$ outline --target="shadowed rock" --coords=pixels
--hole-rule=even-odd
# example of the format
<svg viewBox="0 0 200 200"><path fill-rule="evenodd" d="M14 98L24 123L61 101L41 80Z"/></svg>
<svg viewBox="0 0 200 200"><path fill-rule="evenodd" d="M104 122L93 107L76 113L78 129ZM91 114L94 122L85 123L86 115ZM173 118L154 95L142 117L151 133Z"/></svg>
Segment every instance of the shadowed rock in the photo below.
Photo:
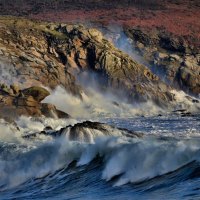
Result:
<svg viewBox="0 0 200 200"><path fill-rule="evenodd" d="M59 137L64 136L73 141L93 142L94 142L95 138L101 137L105 137L105 136L109 137L124 136L134 138L139 138L143 136L143 134L132 131L125 129L116 128L112 126L102 123L97 122L85 121L86 122L78 123L73 126L70 125L57 131L50 129L45 128L44 130L40 132L27 135L23 137L29 139L37 137L39 135L45 135L55 137Z"/></svg>
<svg viewBox="0 0 200 200"><path fill-rule="evenodd" d="M198 38L193 39L193 45L190 39L192 38L191 36L185 37L170 34L164 31L161 32L153 30L152 31L146 30L142 30L135 28L125 28L126 35L133 40L133 49L135 46L135 51L141 55L143 61L146 62L156 75L157 75L161 78L167 83L178 89L181 89L190 94L197 96L197 98L200 93L200 51L199 40ZM197 44L194 46L196 40Z"/></svg>

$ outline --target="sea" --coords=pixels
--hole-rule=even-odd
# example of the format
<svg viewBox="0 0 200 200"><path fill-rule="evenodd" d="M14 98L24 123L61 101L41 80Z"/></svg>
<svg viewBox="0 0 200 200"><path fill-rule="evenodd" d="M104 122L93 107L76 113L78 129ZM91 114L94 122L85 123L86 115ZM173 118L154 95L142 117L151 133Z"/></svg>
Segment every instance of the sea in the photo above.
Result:
<svg viewBox="0 0 200 200"><path fill-rule="evenodd" d="M120 128L127 129L141 135L141 137L112 136L105 136L97 137L91 134L92 142L78 141L71 141L65 136L54 138L47 136L40 136L36 138L27 140L23 138L23 134L27 134L41 130L46 126L51 125L55 131L69 124L73 124L84 121L84 119L72 120L41 119L40 121L30 118L22 117L14 124L9 124L2 120L0 124L0 200L27 200L32 199L41 200L45 199L54 200L141 200L187 200L200 199L200 115L183 116L175 113L173 114L151 116L140 116L121 118L103 117L93 120L108 124Z"/></svg>

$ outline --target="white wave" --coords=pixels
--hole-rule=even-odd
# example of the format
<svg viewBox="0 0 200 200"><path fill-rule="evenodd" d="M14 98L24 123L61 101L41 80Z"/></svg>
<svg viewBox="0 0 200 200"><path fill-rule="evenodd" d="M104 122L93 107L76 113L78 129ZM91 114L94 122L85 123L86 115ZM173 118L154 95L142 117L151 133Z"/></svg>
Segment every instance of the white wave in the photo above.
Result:
<svg viewBox="0 0 200 200"><path fill-rule="evenodd" d="M0 119L0 141L7 142L19 142L20 138L21 138L21 134L19 130L18 130L14 124L11 124L6 122L2 119Z"/></svg>
<svg viewBox="0 0 200 200"><path fill-rule="evenodd" d="M175 95L176 102L175 100L174 104L174 107L177 109L186 109L191 112L199 112L200 110L200 103L195 103L193 102L194 100L199 101L199 99L197 99L187 94L183 91L172 90L171 92Z"/></svg>
<svg viewBox="0 0 200 200"><path fill-rule="evenodd" d="M198 159L199 149L199 141L161 141L151 140L147 139L149 140L137 141L132 143L128 145L124 145L119 148L116 148L115 152L111 155L107 161L102 177L107 180L109 180L116 175L123 174L115 184L115 186L119 186L131 182L137 182L152 178L173 171L190 162Z"/></svg>
<svg viewBox="0 0 200 200"><path fill-rule="evenodd" d="M37 143L34 141L29 140L29 141L25 140L22 136L33 133L37 133L42 131L47 127L51 127L53 131L54 130L60 130L60 129L69 125L74 125L78 121L74 119L55 119L42 117L40 118L35 118L31 117L21 116L19 119L12 123L9 123L2 119L0 119L0 142L13 143L20 145L24 145L28 147L32 148L37 146ZM37 140L39 143L47 141L52 140L52 137L48 137L43 135L38 135Z"/></svg>
<svg viewBox="0 0 200 200"><path fill-rule="evenodd" d="M127 131L118 129L104 124L100 124L97 128L89 127L84 127L86 126L80 127L75 126L73 127L68 127L63 130L62 131L62 135L64 135L69 139L67 140L72 140L82 142L95 143L95 139L101 137L109 137L116 136L114 137L121 136L127 134ZM134 135L133 136L134 138Z"/></svg>
<svg viewBox="0 0 200 200"><path fill-rule="evenodd" d="M74 119L56 119L43 117L37 118L22 116L16 121L17 126L22 130L23 130L24 133L29 132L37 132L42 131L45 127L49 126L54 130L58 130L68 125L74 125L78 121Z"/></svg>
<svg viewBox="0 0 200 200"><path fill-rule="evenodd" d="M32 149L15 158L4 160L0 160L0 184L7 184L8 187L13 187L31 178L40 178L61 168L66 167L74 160L78 161L76 166L88 165L96 156L100 156L103 158L105 167L102 173L102 178L108 181L117 175L122 174L114 185L119 186L131 182L136 182L148 179L173 171L194 160L199 160L200 141L198 139L182 140L176 140L172 139L166 140L160 140L155 137L141 138L136 138L132 139L124 137L103 136L105 137L97 137L93 143L77 142L70 141L65 137L40 145L36 149Z"/></svg>
<svg viewBox="0 0 200 200"><path fill-rule="evenodd" d="M55 141L53 142L49 142L29 151L17 156L10 159L4 160L0 160L0 184L6 184L8 189L16 186L22 183L31 178L39 178L44 176L51 172L53 172L58 169L66 166L80 155L82 150L82 146L73 144L75 143L65 141L64 143L61 141Z"/></svg>

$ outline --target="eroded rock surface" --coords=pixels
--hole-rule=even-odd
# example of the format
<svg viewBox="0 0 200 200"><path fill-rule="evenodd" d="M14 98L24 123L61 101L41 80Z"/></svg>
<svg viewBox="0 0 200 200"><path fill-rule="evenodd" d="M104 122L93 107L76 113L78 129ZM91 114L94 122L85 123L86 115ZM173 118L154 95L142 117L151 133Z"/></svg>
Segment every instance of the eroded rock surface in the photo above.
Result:
<svg viewBox="0 0 200 200"><path fill-rule="evenodd" d="M193 95L198 96L200 93L200 50L199 41L198 37L191 45L190 39L188 39L189 36L182 37L163 32L153 31L140 30L136 28L134 29L129 28L125 30L128 37L132 39L134 44L135 48L146 62L151 66L152 70L169 84L178 89L182 89L186 92Z"/></svg>
<svg viewBox="0 0 200 200"><path fill-rule="evenodd" d="M17 118L22 115L27 116L40 117L43 115L47 117L51 117L56 118L54 117L63 118L67 118L71 117L67 114L61 111L57 110L55 106L51 104L49 104L41 103L42 100L47 97L50 93L45 89L41 87L32 87L24 89L21 90L18 86L14 85L8 86L4 84L0 84L0 118L3 118L7 120L7 121L11 121Z"/></svg>
<svg viewBox="0 0 200 200"><path fill-rule="evenodd" d="M75 77L79 78L84 71L91 72L97 75L102 91L109 87L114 94L120 95L128 99L130 103L137 101L141 102L151 100L162 106L174 100L174 95L169 91L172 89L163 82L145 66L137 63L130 56L115 48L113 44L104 38L101 32L92 28L86 28L80 25L73 25L46 23L41 23L24 19L2 18L0 20L1 29L0 34L0 48L1 52L0 59L4 66L1 67L2 71L1 76L5 79L6 76L11 75L13 79L10 81L16 82L22 87L42 85L47 86L53 89L58 85L62 85L68 92L81 97L82 88L78 85Z"/></svg>

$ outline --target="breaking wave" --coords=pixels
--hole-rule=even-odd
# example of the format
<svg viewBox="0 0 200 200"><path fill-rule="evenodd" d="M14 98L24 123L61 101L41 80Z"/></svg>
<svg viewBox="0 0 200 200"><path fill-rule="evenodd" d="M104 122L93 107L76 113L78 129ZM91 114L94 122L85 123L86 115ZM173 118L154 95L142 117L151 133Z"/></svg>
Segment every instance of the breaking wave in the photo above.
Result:
<svg viewBox="0 0 200 200"><path fill-rule="evenodd" d="M0 149L0 187L1 193L5 196L14 192L18 191L16 196L25 198L31 193L24 194L23 190L30 190L34 195L33 188L36 192L41 187L42 181L46 184L45 189L41 192L48 191L53 192L55 188L60 189L68 188L71 183L76 178L83 190L87 186L87 182L94 181L96 185L94 186L96 190L102 190L103 185L107 185L110 189L128 187L135 187L139 184L143 189L148 190L150 186L155 188L156 180L159 182L166 181L172 181L169 177L173 176L173 181L178 182L181 176L183 180L200 177L198 172L200 157L200 140L197 138L185 138L163 137L152 135L148 135L133 138L126 136L118 130L118 133L106 134L93 134L89 129L87 134L92 134L93 142L86 142L80 139L76 141L71 141L65 133L60 138L50 140L48 136L44 136L43 141L38 143L36 139L32 141L26 140L19 135L13 134L7 135L7 138L1 138ZM14 126L10 129L2 129L9 133ZM55 192L51 197L58 196L59 193ZM86 183L83 181L84 176ZM17 142L12 139L17 139ZM54 186L51 185L54 181Z"/></svg>

